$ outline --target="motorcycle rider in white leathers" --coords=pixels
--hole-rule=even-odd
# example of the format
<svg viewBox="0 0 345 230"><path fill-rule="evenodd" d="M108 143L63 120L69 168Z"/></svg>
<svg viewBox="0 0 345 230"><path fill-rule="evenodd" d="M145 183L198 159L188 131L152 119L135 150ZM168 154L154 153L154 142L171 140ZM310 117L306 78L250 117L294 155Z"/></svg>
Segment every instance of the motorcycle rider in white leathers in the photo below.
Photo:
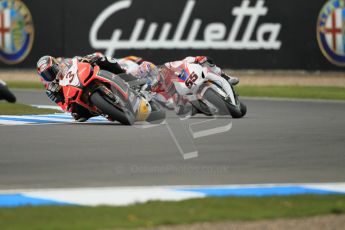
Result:
<svg viewBox="0 0 345 230"><path fill-rule="evenodd" d="M216 81L228 81L231 85L235 85L239 82L238 78L231 77L226 74L217 66L213 62L210 58L205 56L187 57L185 59L178 61L168 62L163 65L159 67L156 66L150 62L146 61L139 57L133 56L129 56L118 60L119 64L129 73L139 78L146 78L148 83L149 88L151 91L156 93L155 98L166 106L167 108L172 109L175 107L176 112L179 113L178 111L182 109L187 103L183 98L176 94L169 83L170 74L177 75L181 73L181 67L185 63L193 63L203 65L201 66L207 65L212 70L208 74L208 78L212 79ZM225 87L228 85L224 83Z"/></svg>
<svg viewBox="0 0 345 230"><path fill-rule="evenodd" d="M186 98L178 94L173 83L174 80L170 80L176 78L180 74L185 67L185 64L199 64L202 66L207 66L210 71L207 72L205 77L215 82L218 82L224 86L222 87L231 87L228 83L235 86L239 82L238 78L231 77L224 73L219 67L215 65L211 59L205 56L198 56L194 57L187 57L180 61L169 62L160 67L160 74L159 76L160 88L169 93L169 94L173 99L175 107L176 114L184 114L188 112L193 108ZM192 111L193 115L196 111Z"/></svg>

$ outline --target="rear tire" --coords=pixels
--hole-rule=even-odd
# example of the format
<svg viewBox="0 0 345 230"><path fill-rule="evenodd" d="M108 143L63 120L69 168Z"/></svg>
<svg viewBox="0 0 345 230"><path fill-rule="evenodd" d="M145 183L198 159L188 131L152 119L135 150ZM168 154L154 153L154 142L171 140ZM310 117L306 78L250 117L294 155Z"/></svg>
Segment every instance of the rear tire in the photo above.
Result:
<svg viewBox="0 0 345 230"><path fill-rule="evenodd" d="M0 98L3 99L4 99L11 103L15 103L16 102L16 98L13 93L9 90L7 86L0 83Z"/></svg>
<svg viewBox="0 0 345 230"><path fill-rule="evenodd" d="M107 115L113 120L119 121L122 124L126 125L130 125L134 124L135 120L134 115L128 114L125 113L117 108L105 99L104 99L102 94L100 92L96 91L90 96L90 100L93 104L95 106L104 114Z"/></svg>

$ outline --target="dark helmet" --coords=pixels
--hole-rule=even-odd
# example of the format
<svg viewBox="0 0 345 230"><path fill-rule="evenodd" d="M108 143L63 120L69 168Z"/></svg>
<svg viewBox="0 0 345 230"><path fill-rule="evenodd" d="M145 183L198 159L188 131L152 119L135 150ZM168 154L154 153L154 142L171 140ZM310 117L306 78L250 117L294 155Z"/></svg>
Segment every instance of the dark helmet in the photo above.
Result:
<svg viewBox="0 0 345 230"><path fill-rule="evenodd" d="M37 63L37 71L40 76L46 81L48 82L52 82L57 76L60 70L58 62L54 57L50 56L42 56Z"/></svg>

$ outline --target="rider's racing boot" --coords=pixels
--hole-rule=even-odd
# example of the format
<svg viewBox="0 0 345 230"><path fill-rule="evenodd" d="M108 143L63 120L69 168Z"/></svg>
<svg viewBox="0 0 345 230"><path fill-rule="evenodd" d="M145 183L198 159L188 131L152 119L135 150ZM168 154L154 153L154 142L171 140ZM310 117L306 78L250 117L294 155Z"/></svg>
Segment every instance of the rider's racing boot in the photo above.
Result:
<svg viewBox="0 0 345 230"><path fill-rule="evenodd" d="M92 117L92 115L87 115L89 116L83 115L81 115L77 113L73 113L71 114L75 121L80 122L84 122L88 120L88 119Z"/></svg>
<svg viewBox="0 0 345 230"><path fill-rule="evenodd" d="M90 118L95 116L96 115L92 113L87 109L77 104L73 104L71 116L76 120L74 121L80 122L84 122L88 120Z"/></svg>
<svg viewBox="0 0 345 230"><path fill-rule="evenodd" d="M233 84L233 86L238 84L239 83L239 79L236 77L232 77L228 75L223 72L221 75L224 79L226 79L232 86Z"/></svg>
<svg viewBox="0 0 345 230"><path fill-rule="evenodd" d="M239 79L236 77L230 77L228 81L231 85L237 85L239 83Z"/></svg>

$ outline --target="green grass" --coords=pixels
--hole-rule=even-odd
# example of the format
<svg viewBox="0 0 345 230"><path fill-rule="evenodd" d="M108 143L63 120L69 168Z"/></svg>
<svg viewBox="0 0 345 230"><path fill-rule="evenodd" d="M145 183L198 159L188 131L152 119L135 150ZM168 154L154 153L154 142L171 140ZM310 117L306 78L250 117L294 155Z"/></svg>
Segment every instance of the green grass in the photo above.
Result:
<svg viewBox="0 0 345 230"><path fill-rule="evenodd" d="M64 229L83 230L144 227L163 225L188 224L198 222L213 222L239 220L247 220L249 221L267 219L286 218L299 218L317 215L345 213L345 196L337 195L325 195L321 196L307 195L301 196L269 197L253 198L255 197L231 198L215 198L195 199L178 202L154 202L124 207L110 207L106 206L96 207L64 206L16 207L18 208L0 208L0 229L6 229L17 230L22 229L29 230L33 229L37 230Z"/></svg>
<svg viewBox="0 0 345 230"><path fill-rule="evenodd" d="M345 100L345 87L340 87L306 86L260 86L244 85L240 85L235 88L240 95L240 96L261 97L266 97L289 98L314 99L326 99L341 100Z"/></svg>
<svg viewBox="0 0 345 230"><path fill-rule="evenodd" d="M44 89L44 87L42 83L38 81L32 82L34 81L6 81L6 85L7 84L9 88L14 89L12 88L25 89Z"/></svg>
<svg viewBox="0 0 345 230"><path fill-rule="evenodd" d="M17 103L13 104L5 102L0 102L0 115L15 115L34 114L49 114L54 113L59 111L52 109L41 109L33 107L28 105L20 104Z"/></svg>

